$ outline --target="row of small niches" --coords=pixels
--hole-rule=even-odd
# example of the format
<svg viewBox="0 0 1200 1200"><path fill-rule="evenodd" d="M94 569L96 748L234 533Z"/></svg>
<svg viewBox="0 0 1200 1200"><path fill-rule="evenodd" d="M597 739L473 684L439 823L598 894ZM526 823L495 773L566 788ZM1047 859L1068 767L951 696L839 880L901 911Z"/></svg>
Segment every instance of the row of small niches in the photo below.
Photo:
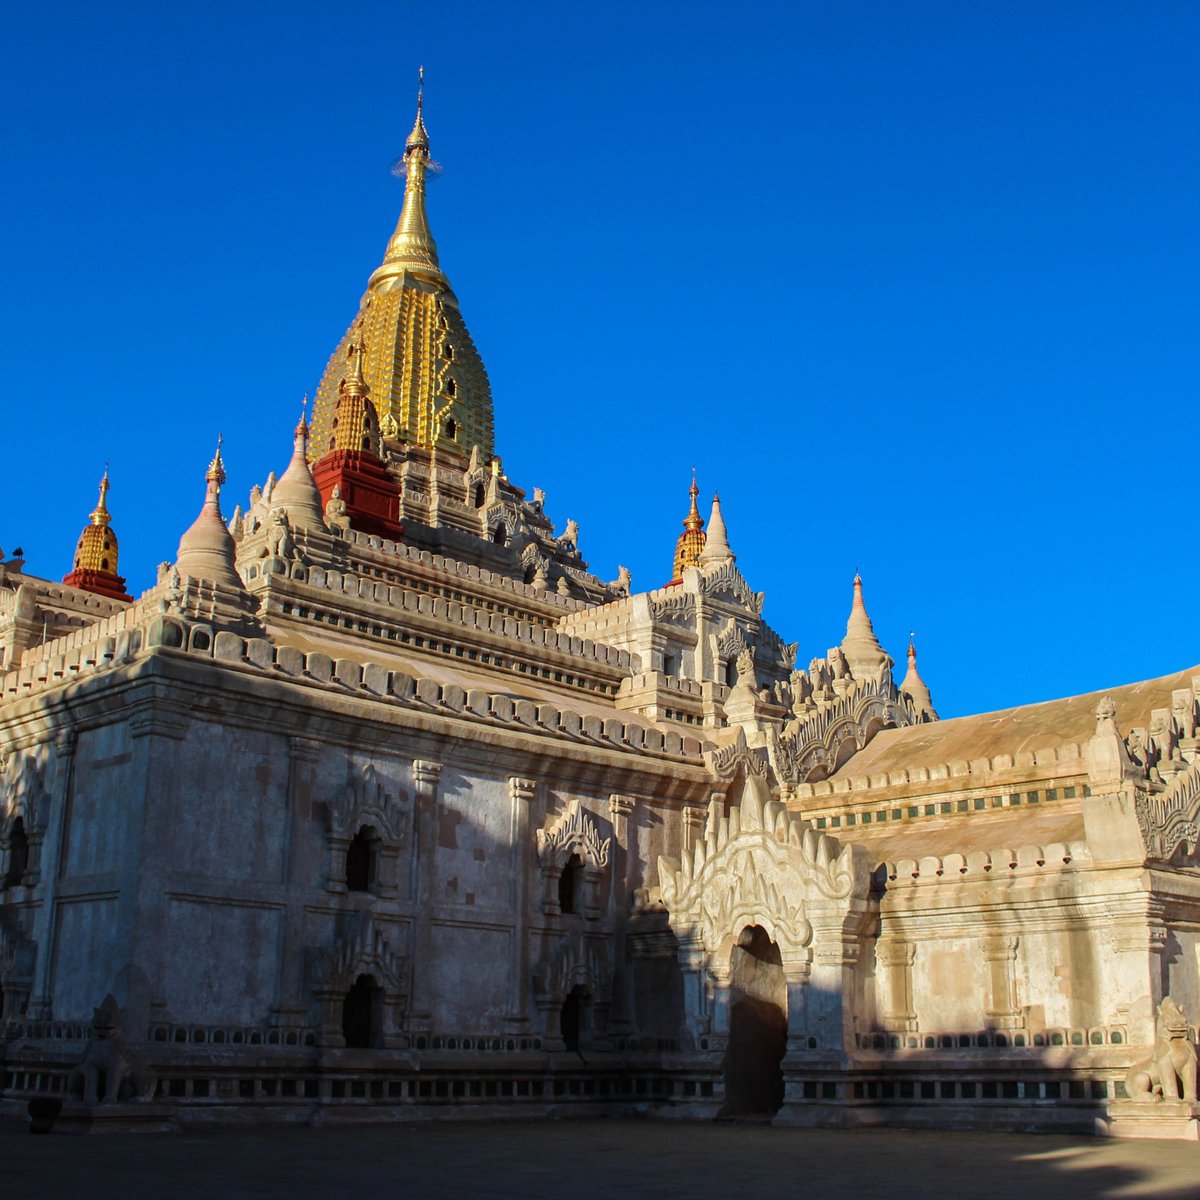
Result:
<svg viewBox="0 0 1200 1200"><path fill-rule="evenodd" d="M316 1037L312 1031L275 1029L266 1030L238 1028L177 1026L153 1026L151 1037L153 1041L196 1044L262 1045L295 1047L304 1046L311 1047L316 1045Z"/></svg>
<svg viewBox="0 0 1200 1200"><path fill-rule="evenodd" d="M1013 1080L955 1081L858 1081L853 1084L852 1095L857 1100L907 1101L952 1100L964 1101L993 1100L1099 1101L1114 1098L1128 1098L1123 1081L1083 1080L1017 1081ZM807 1080L803 1085L802 1092L804 1100L817 1099L817 1084Z"/></svg>
<svg viewBox="0 0 1200 1200"><path fill-rule="evenodd" d="M452 1102L500 1099L537 1101L583 1099L622 1100L672 1097L709 1098L715 1094L712 1080L674 1080L663 1077L541 1079L382 1079L255 1078L221 1079L176 1077L159 1080L156 1097L162 1099L269 1101L290 1100L411 1102L415 1101Z"/></svg>
<svg viewBox="0 0 1200 1200"><path fill-rule="evenodd" d="M1089 1031L1079 1030L1038 1032L1031 1035L1017 1033L1010 1035L1002 1033L987 1034L927 1035L923 1037L876 1034L861 1034L856 1037L860 1049L898 1049L1039 1048L1048 1046L1123 1045L1127 1042L1122 1029L1094 1029Z"/></svg>
<svg viewBox="0 0 1200 1200"><path fill-rule="evenodd" d="M813 818L816 829L839 828L844 824L848 827L905 820L927 816L949 815L1026 805L1031 806L1058 801L1060 797L1060 789L1046 789L1045 795L1036 790L1023 793L1011 793L932 803L857 813L853 812L829 816L820 816ZM1061 788L1061 799L1074 799L1079 794L1075 786ZM1090 787L1083 784L1082 795L1086 797L1091 795Z"/></svg>

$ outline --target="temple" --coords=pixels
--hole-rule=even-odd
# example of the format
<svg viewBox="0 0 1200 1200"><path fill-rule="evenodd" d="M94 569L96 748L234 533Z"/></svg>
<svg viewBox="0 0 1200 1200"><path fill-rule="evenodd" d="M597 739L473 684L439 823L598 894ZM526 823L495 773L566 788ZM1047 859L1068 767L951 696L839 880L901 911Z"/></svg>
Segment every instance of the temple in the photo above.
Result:
<svg viewBox="0 0 1200 1200"><path fill-rule="evenodd" d="M637 591L627 569L609 582L590 571L577 522L552 518L543 493L510 480L495 450L492 390L431 235L424 185L433 165L421 101L400 162L406 190L398 224L299 424L277 431L274 470L235 508L224 494L226 446L194 468L198 514L149 589L134 599L119 572L108 473L62 584L30 575L19 552L0 566L0 1109L175 1127L206 1122L611 1112L770 1118L779 1123L998 1126L1196 1137L1195 1023L1200 1019L1200 666L1083 696L941 721L910 639L904 678L873 628L863 579L848 580L846 630L773 630L716 496L702 506L694 473L677 544L664 534L659 578Z"/></svg>

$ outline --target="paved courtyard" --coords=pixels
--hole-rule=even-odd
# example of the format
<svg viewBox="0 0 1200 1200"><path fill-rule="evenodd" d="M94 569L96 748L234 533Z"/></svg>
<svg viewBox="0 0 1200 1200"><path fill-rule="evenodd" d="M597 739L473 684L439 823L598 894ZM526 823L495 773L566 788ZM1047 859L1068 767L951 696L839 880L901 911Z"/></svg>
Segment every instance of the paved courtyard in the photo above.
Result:
<svg viewBox="0 0 1200 1200"><path fill-rule="evenodd" d="M864 1131L798 1131L750 1125L678 1124L664 1121L592 1120L584 1121L430 1124L311 1129L298 1127L164 1135L30 1136L18 1122L0 1122L5 1196L128 1200L132 1196L168 1196L175 1200L285 1196L290 1198L492 1197L565 1200L616 1197L745 1196L865 1197L1037 1198L1200 1197L1200 1145L1168 1142L1114 1142L1071 1137L952 1132Z"/></svg>

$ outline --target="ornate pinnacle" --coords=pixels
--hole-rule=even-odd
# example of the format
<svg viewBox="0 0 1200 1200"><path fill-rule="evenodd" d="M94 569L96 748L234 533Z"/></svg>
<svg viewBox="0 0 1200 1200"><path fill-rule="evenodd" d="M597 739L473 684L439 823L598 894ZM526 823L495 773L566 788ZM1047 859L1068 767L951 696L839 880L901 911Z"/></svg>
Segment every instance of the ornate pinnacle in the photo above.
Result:
<svg viewBox="0 0 1200 1200"><path fill-rule="evenodd" d="M106 499L110 485L109 481L108 462L106 461L103 475L99 485L99 496L97 505L90 515L91 523L98 526L109 526L111 518L106 506Z"/></svg>
<svg viewBox="0 0 1200 1200"><path fill-rule="evenodd" d="M216 484L218 488L225 483L226 477L221 452L223 441L223 434L219 434L215 454L206 472L206 480Z"/></svg>

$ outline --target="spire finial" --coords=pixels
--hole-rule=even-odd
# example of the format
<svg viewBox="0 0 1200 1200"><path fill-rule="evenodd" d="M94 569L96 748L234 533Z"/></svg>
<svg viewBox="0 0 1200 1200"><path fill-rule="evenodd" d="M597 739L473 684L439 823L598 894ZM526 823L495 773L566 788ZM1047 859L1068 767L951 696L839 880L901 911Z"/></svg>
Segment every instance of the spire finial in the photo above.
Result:
<svg viewBox="0 0 1200 1200"><path fill-rule="evenodd" d="M347 350L347 359L350 365L350 374L345 381L346 391L349 395L358 396L367 396L370 390L366 382L364 373L365 343L360 329L358 336L349 346Z"/></svg>
<svg viewBox="0 0 1200 1200"><path fill-rule="evenodd" d="M734 563L735 557L729 545L727 532L720 504L719 496L715 491L706 536L705 545L699 560L702 567L712 564Z"/></svg>
<svg viewBox="0 0 1200 1200"><path fill-rule="evenodd" d="M223 433L218 433L216 451L206 473L206 480L217 485L218 490L225 482L226 476L221 453L223 442Z"/></svg>
<svg viewBox="0 0 1200 1200"><path fill-rule="evenodd" d="M684 530L678 537L674 558L672 580L681 580L683 569L698 565L705 544L706 538L703 519L699 513L697 501L699 492L696 476L696 468L692 467L692 479L689 489L690 504L688 513L683 522Z"/></svg>
<svg viewBox="0 0 1200 1200"><path fill-rule="evenodd" d="M409 157L413 151L420 149L424 151L424 157L427 161L429 148L428 136L423 123L423 105L424 69L422 64L418 72L418 91L416 116L413 128L406 142L405 158Z"/></svg>
<svg viewBox="0 0 1200 1200"><path fill-rule="evenodd" d="M97 505L90 515L91 523L98 526L108 526L110 522L110 515L107 509L106 498L110 487L109 474L109 463L106 459L103 474L99 484L99 493Z"/></svg>

